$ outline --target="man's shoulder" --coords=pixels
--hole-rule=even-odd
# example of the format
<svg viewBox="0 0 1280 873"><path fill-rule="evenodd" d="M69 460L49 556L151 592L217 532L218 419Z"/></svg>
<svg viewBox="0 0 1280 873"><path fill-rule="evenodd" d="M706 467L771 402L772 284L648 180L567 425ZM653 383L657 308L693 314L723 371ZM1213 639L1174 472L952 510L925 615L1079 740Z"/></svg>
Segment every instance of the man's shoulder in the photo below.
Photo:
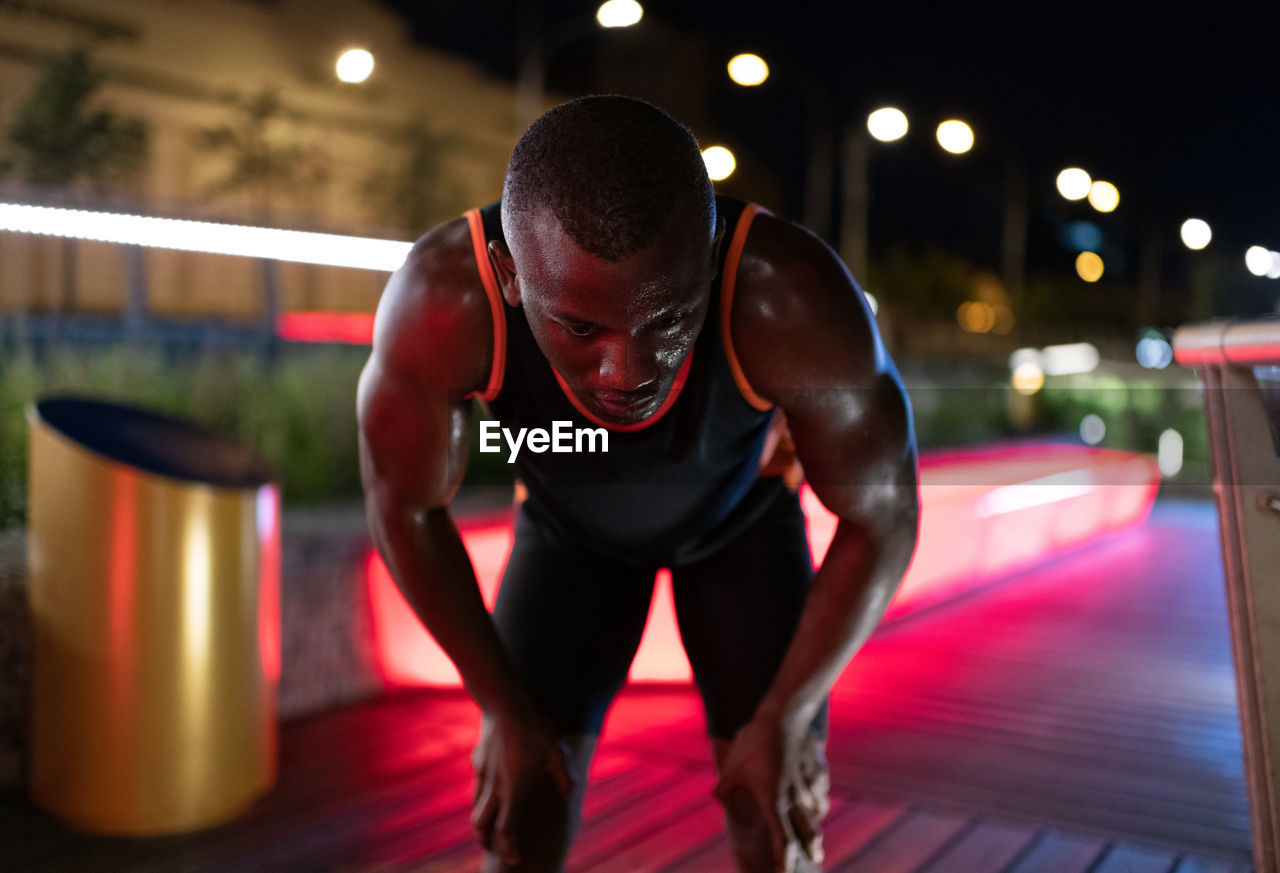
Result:
<svg viewBox="0 0 1280 873"><path fill-rule="evenodd" d="M471 383L488 376L484 369L492 354L493 316L489 297L477 267L477 256L468 221L462 217L440 224L423 235L415 243L402 266L392 274L380 300L375 323L374 353L396 370L410 371L422 377L472 390Z"/></svg>
<svg viewBox="0 0 1280 873"><path fill-rule="evenodd" d="M763 212L754 217L739 262L735 280L732 318L734 343L745 370L763 373L771 371L788 380L799 374L786 372L785 359L792 357L811 361L822 349L836 354L846 372L850 367L875 366L879 343L874 321L860 288L838 255L820 237L794 222Z"/></svg>

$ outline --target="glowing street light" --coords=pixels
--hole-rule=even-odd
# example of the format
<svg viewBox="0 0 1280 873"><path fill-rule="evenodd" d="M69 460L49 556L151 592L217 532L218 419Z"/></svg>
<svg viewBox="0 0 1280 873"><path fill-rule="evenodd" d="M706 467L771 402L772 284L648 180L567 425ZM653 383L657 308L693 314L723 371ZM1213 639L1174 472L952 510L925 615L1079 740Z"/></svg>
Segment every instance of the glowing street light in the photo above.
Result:
<svg viewBox="0 0 1280 873"><path fill-rule="evenodd" d="M643 16L643 7L635 0L608 0L598 8L596 19L602 27L610 28L629 27L639 22Z"/></svg>
<svg viewBox="0 0 1280 873"><path fill-rule="evenodd" d="M374 68L374 59L371 53L361 48L352 48L343 52L336 61L335 68L336 75L341 81L349 83L361 83L368 79Z"/></svg>
<svg viewBox="0 0 1280 873"><path fill-rule="evenodd" d="M902 138L908 131L908 120L906 115L900 110L894 107L883 107L870 113L867 119L867 129L874 138L882 142L891 142Z"/></svg>
<svg viewBox="0 0 1280 873"><path fill-rule="evenodd" d="M702 151L702 156L710 178L714 181L720 181L729 177L734 171L736 167L736 161L731 151L721 146L712 146Z"/></svg>
<svg viewBox="0 0 1280 873"><path fill-rule="evenodd" d="M1261 277L1266 276L1271 271L1273 258L1271 251L1261 246L1252 246L1245 252L1245 261L1247 269L1254 275Z"/></svg>
<svg viewBox="0 0 1280 873"><path fill-rule="evenodd" d="M1120 198L1119 192L1115 185L1109 182L1099 180L1092 182L1087 195L1089 202L1097 211L1105 213L1113 211L1117 208Z"/></svg>
<svg viewBox="0 0 1280 873"><path fill-rule="evenodd" d="M767 64L760 56L750 53L742 53L733 57L728 63L727 67L730 78L736 83L743 86L754 86L762 84L769 77L769 68Z"/></svg>
<svg viewBox="0 0 1280 873"><path fill-rule="evenodd" d="M1100 256L1095 253L1086 251L1079 254L1076 260L1076 271L1080 278L1087 282L1092 283L1099 281L1104 271L1104 263Z"/></svg>
<svg viewBox="0 0 1280 873"><path fill-rule="evenodd" d="M1202 250L1209 244L1212 238L1212 232L1208 223L1201 219L1191 218L1183 222L1180 229L1181 241L1191 250Z"/></svg>
<svg viewBox="0 0 1280 873"><path fill-rule="evenodd" d="M954 119L943 121L937 128L936 135L937 141L943 149L953 154L962 154L971 150L974 144L974 135L970 126L962 121Z"/></svg>
<svg viewBox="0 0 1280 873"><path fill-rule="evenodd" d="M1081 200L1088 196L1092 186L1092 181L1089 175L1085 170L1078 168L1068 168L1061 171L1058 175L1056 181L1058 191L1065 198L1069 200Z"/></svg>

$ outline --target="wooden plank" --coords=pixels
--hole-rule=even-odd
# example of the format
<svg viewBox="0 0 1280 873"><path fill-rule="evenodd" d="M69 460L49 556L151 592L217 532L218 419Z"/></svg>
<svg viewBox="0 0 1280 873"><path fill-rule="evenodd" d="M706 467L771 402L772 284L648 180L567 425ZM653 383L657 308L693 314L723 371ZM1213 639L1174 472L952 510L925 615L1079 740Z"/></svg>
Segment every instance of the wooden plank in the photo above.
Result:
<svg viewBox="0 0 1280 873"><path fill-rule="evenodd" d="M1049 832L1040 836L1027 853L1011 867L1008 873L1084 873L1091 870L1093 865L1106 849L1102 841L1054 832Z"/></svg>
<svg viewBox="0 0 1280 873"><path fill-rule="evenodd" d="M1176 852L1154 850L1129 844L1118 844L1112 846L1093 873L1170 873L1177 859Z"/></svg>
<svg viewBox="0 0 1280 873"><path fill-rule="evenodd" d="M825 861L828 867L832 867L857 854L873 839L910 815L903 804L886 804L864 801L851 804L831 816L824 824L824 838L823 842Z"/></svg>
<svg viewBox="0 0 1280 873"><path fill-rule="evenodd" d="M683 840L687 831L702 834L702 838L709 838L719 833L722 827L720 809L710 795L714 781L710 774L681 774L679 779L665 786L660 794L648 797L647 802L621 805L608 813L586 820L570 855L569 866L575 869L594 870L599 864L610 864L621 855L635 858L635 846L670 843L676 831ZM666 858L672 861L694 846L688 842Z"/></svg>
<svg viewBox="0 0 1280 873"><path fill-rule="evenodd" d="M965 819L924 812L915 812L906 816L892 827L883 830L860 851L829 868L834 873L912 873L959 836L971 823Z"/></svg>
<svg viewBox="0 0 1280 873"><path fill-rule="evenodd" d="M1232 863L1226 860L1201 858L1192 856L1186 856L1181 858L1175 867L1173 873L1232 873Z"/></svg>
<svg viewBox="0 0 1280 873"><path fill-rule="evenodd" d="M1038 836L1034 830L983 822L968 832L957 842L952 845L921 869L922 873L1000 873Z"/></svg>

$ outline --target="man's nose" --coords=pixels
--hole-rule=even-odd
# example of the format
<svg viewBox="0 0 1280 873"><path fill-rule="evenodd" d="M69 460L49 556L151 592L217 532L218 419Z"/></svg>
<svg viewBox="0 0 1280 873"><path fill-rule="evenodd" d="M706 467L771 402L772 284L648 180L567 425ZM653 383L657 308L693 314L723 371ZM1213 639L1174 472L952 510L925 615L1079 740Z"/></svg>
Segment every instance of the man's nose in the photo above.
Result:
<svg viewBox="0 0 1280 873"><path fill-rule="evenodd" d="M634 338L617 337L606 343L599 365L599 381L606 388L621 392L642 391L658 378L658 362L652 350Z"/></svg>

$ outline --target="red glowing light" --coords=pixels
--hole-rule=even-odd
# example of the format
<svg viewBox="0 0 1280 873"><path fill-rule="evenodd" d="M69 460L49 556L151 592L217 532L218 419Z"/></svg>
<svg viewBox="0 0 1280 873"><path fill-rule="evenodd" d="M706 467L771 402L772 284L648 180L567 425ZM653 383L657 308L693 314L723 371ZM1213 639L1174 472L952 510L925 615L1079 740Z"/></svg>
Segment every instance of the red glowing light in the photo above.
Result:
<svg viewBox="0 0 1280 873"><path fill-rule="evenodd" d="M372 313L348 312L295 311L282 314L277 321L276 332L281 339L292 342L320 342L371 345L375 318Z"/></svg>
<svg viewBox="0 0 1280 873"><path fill-rule="evenodd" d="M1161 475L1150 456L1072 445L1026 445L930 454L920 460L921 521L919 541L913 560L888 614L898 614L950 597L1018 568L1025 568L1102 535L1141 523L1150 511ZM458 676L450 661L420 625L376 553L369 556L366 574L373 615L375 644L384 680L393 685L459 685ZM632 681L686 681L692 676L677 632L668 571L659 574L646 630L629 675ZM492 606L512 539L509 514L459 525L486 604ZM820 563L833 537L838 522L805 484L800 493L815 563Z"/></svg>
<svg viewBox="0 0 1280 873"><path fill-rule="evenodd" d="M260 657L265 677L273 685L279 681L281 666L280 593L281 547L279 516L279 496L275 486L265 485L258 490L256 504L259 556L259 625L258 632Z"/></svg>

